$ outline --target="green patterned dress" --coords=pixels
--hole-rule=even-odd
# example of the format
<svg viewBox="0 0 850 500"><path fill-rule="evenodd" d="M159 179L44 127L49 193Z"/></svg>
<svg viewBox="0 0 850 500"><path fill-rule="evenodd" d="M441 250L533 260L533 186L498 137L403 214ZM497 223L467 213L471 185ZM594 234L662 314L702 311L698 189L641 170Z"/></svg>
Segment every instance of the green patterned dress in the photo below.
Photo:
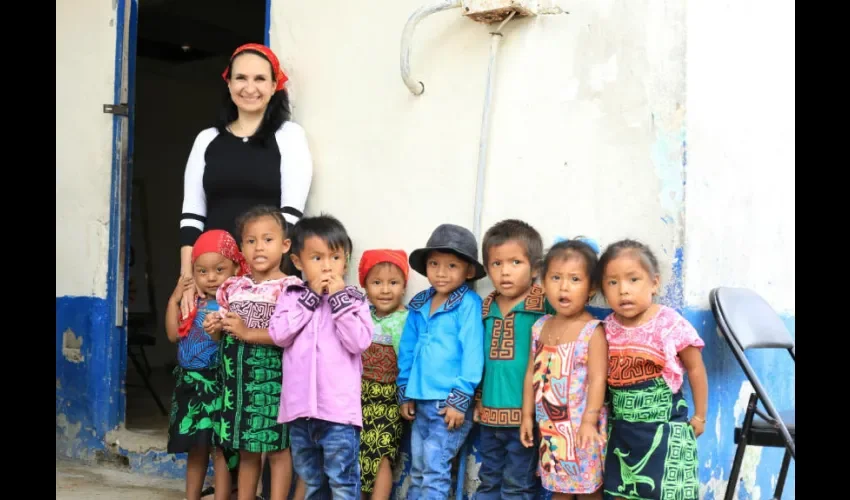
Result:
<svg viewBox="0 0 850 500"><path fill-rule="evenodd" d="M408 313L406 309L395 312L379 319L372 307L372 318L374 325L372 345L362 354L363 372L361 383L362 417L363 421L360 450L361 480L361 491L371 494L381 461L385 457L389 459L392 465L396 458L402 433L402 425L396 395L396 380L398 372L397 360L398 346Z"/></svg>
<svg viewBox="0 0 850 500"><path fill-rule="evenodd" d="M175 386L172 396L171 411L169 421L167 451L172 454L183 453L202 447L210 448L214 435L218 430L214 422L214 418L222 403L221 383L219 375L220 359L219 342L215 340L203 330L203 320L209 314L218 314L219 306L215 300L198 300L197 313L186 336L178 338L177 347L178 366L174 368ZM236 464L234 454L226 453L232 467Z"/></svg>
<svg viewBox="0 0 850 500"><path fill-rule="evenodd" d="M215 444L223 448L257 453L279 451L289 448L289 438L287 425L277 422L282 386L282 349L276 346L249 344L229 335L225 330L221 344L221 377L223 389L222 403L217 420L219 432L214 436ZM229 278L219 289L218 301L222 309L237 313L248 328L267 329L279 295L288 285L301 282L298 278L290 276L283 278L256 283L248 276Z"/></svg>
<svg viewBox="0 0 850 500"><path fill-rule="evenodd" d="M699 485L697 444L693 429L689 423L687 402L680 391L685 370L677 354L689 345L701 348L705 345L692 326L674 310L662 305L657 313L648 323L635 327L625 327L611 314L605 321L606 338L609 345L608 381L612 412L609 418L610 428L603 486L606 495L631 500L698 500Z"/></svg>

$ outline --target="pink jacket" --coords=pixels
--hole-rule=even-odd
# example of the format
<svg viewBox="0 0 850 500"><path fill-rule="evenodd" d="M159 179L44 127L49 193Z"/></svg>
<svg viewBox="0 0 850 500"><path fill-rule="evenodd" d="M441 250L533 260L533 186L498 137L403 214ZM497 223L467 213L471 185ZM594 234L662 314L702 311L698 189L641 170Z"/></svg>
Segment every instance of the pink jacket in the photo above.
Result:
<svg viewBox="0 0 850 500"><path fill-rule="evenodd" d="M284 349L282 360L283 381L278 423L287 423L303 417L319 419L335 423L362 427L361 396L362 353L368 348L372 340L373 326L367 301L355 287L349 286L331 295L318 295L304 284L291 284L280 294L268 329L273 342Z"/></svg>

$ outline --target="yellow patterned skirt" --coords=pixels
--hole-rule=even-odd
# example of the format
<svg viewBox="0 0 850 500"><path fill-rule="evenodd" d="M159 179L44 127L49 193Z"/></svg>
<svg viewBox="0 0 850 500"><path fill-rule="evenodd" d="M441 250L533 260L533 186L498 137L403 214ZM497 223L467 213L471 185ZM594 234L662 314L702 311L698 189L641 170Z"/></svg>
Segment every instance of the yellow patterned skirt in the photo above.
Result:
<svg viewBox="0 0 850 500"><path fill-rule="evenodd" d="M402 423L396 398L396 384L377 382L362 378L361 387L361 394L363 427L361 433L360 458L361 472L361 491L365 493L371 493L383 457L389 458L391 465L396 460L402 433Z"/></svg>

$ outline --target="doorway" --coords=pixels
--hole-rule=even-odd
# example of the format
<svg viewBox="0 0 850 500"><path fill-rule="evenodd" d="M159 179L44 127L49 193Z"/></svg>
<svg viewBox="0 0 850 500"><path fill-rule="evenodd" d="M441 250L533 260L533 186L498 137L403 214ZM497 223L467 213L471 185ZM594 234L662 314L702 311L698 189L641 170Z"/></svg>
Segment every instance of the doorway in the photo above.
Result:
<svg viewBox="0 0 850 500"><path fill-rule="evenodd" d="M182 208L184 168L195 137L202 130L213 125L226 88L221 75L233 50L240 45L250 42L264 43L266 38L267 3L262 0L139 0L135 64L132 144L130 227L127 281L127 354L125 428L145 434L151 449L165 451L173 380L172 371L176 363L176 346L167 339L164 323L165 310L179 273L179 222Z"/></svg>

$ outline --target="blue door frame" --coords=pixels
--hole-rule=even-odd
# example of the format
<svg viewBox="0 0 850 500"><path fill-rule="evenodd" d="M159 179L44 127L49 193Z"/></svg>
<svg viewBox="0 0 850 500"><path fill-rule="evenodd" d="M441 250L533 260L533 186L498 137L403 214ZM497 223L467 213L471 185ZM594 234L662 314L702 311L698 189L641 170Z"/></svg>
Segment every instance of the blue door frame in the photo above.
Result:
<svg viewBox="0 0 850 500"><path fill-rule="evenodd" d="M116 42L113 103L121 103L124 68L127 64L127 93L128 116L113 115L113 146L112 157L107 288L108 318L109 323L108 334L101 349L94 350L103 353L103 358L91 360L103 367L102 385L94 391L95 399L92 411L96 427L103 435L123 423L126 417L125 385L127 364L126 304L120 312L115 308L119 292L123 294L123 304L127 303L129 270L128 259L121 260L122 253L126 256L129 251L131 224L130 212L132 191L135 104L136 50L138 26L138 0L118 0L116 12ZM269 45L270 34L271 0L265 0L264 44ZM127 120L128 129L126 149L127 164L125 169L123 163L124 147L121 143L122 120ZM127 57L123 57L126 43ZM116 326L120 318L120 326Z"/></svg>

